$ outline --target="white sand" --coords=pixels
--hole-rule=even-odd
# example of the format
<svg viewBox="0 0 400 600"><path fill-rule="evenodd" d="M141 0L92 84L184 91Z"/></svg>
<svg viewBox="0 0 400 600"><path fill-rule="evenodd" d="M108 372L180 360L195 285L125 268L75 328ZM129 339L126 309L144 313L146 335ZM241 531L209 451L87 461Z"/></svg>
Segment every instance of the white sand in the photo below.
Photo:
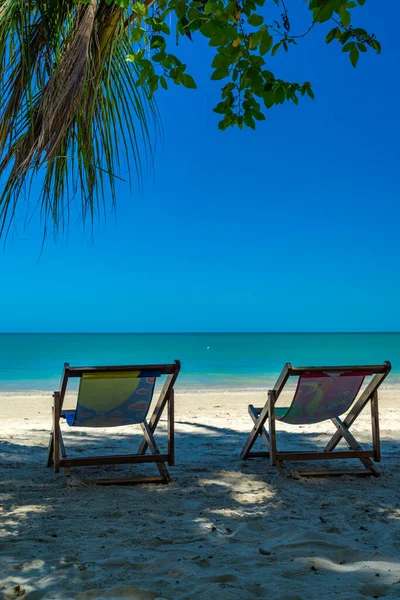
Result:
<svg viewBox="0 0 400 600"><path fill-rule="evenodd" d="M75 469L68 485L64 477L45 467L50 417L50 395L38 394L3 394L0 398L0 466L1 472L0 597L38 599L72 598L199 599L267 598L271 600L400 598L400 390L387 388L381 395L382 478L285 479L263 459L242 462L238 456L251 426L246 404L262 405L266 396L260 393L221 393L177 394L176 423L177 466L171 469L174 480L169 486L99 487L82 485L82 476L94 475L95 469ZM104 430L68 430L65 434L66 447L75 455L82 452L129 452L138 445L140 427ZM334 428L327 422L314 427L279 427L281 447L290 448L322 445ZM370 419L367 411L353 431L360 441L369 441ZM134 467L106 467L95 474L111 476L135 471ZM154 465L147 465L147 472L156 473ZM163 426L160 446L166 441Z"/></svg>

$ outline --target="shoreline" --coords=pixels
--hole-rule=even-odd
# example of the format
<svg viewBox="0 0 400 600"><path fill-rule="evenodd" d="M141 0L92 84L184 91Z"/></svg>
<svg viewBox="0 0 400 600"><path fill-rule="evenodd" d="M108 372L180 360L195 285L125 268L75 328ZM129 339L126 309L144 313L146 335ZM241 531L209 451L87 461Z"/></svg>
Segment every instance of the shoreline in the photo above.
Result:
<svg viewBox="0 0 400 600"><path fill-rule="evenodd" d="M202 387L183 386L175 385L175 392L177 395L216 394L226 395L231 394L235 395L242 394L257 394L267 392L274 385L275 381L271 381L265 385L244 387L238 386L218 386L210 387L206 386ZM52 396L53 392L57 390L59 386L49 389L38 388L20 389L2 389L0 385L0 398L20 396L32 397L33 396ZM400 392L400 381L384 383L379 387L380 391ZM71 396L76 395L77 390L69 389L66 395ZM287 385L286 389L291 390L295 388L295 383Z"/></svg>

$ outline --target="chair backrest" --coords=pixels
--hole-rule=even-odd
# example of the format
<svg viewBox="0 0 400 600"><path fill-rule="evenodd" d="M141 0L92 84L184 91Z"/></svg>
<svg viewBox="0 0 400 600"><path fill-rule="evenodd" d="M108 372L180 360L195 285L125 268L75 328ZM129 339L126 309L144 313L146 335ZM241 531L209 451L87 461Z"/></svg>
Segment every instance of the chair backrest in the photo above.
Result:
<svg viewBox="0 0 400 600"><path fill-rule="evenodd" d="M290 406L283 415L280 410L276 418L284 422L294 424L310 424L338 417L349 409L355 400L366 376L374 375L363 392L367 399L376 391L391 370L391 363L387 361L379 365L349 366L297 367L286 363L272 391L275 404L278 399L288 379L293 376L299 376L295 393Z"/></svg>
<svg viewBox="0 0 400 600"><path fill-rule="evenodd" d="M280 421L293 424L308 424L315 423L339 416L347 411L353 403L364 381L365 376L372 374L368 372L360 373L345 372L341 373L306 373L299 377L295 394L291 404L286 414L280 417Z"/></svg>
<svg viewBox="0 0 400 600"><path fill-rule="evenodd" d="M146 418L152 399L157 375L141 377L140 372L124 373L110 373L83 374L80 380L77 404L73 426L102 427L118 426L141 423Z"/></svg>
<svg viewBox="0 0 400 600"><path fill-rule="evenodd" d="M64 397L69 377L80 377L76 411L65 411L69 426L89 427L108 427L128 425L141 423L145 420L151 404L157 377L164 374L168 375L166 384L173 385L180 369L179 360L170 365L125 366L109 367L71 367L67 364L65 365L61 388L61 396Z"/></svg>

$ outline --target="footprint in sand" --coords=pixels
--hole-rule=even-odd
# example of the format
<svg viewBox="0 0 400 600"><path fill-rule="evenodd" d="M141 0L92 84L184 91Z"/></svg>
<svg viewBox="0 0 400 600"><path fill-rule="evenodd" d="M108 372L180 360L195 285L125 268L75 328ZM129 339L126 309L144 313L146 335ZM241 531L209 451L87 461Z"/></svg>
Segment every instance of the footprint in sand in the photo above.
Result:
<svg viewBox="0 0 400 600"><path fill-rule="evenodd" d="M222 575L218 575L207 578L209 582L216 583L226 583L235 582L239 581L239 579L236 575L232 574L224 574Z"/></svg>
<svg viewBox="0 0 400 600"><path fill-rule="evenodd" d="M283 578L287 579L291 579L295 580L306 575L309 575L310 571L306 569L294 569L289 571L285 571L280 574Z"/></svg>
<svg viewBox="0 0 400 600"><path fill-rule="evenodd" d="M382 584L366 584L359 589L360 593L364 596L371 598L380 598L386 596L389 590L389 586Z"/></svg>

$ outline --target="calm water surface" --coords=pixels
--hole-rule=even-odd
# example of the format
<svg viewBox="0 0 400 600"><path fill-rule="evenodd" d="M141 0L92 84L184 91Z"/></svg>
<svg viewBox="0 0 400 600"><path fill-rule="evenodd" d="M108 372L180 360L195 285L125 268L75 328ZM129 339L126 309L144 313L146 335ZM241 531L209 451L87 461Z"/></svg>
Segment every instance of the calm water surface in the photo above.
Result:
<svg viewBox="0 0 400 600"><path fill-rule="evenodd" d="M287 361L297 365L326 364L377 364L390 359L393 367L388 383L400 383L400 334L395 333L373 334L285 334L271 333L249 334L225 334L204 333L200 334L0 334L0 390L42 390L53 389L58 385L64 361L74 366L89 365L171 362L175 359L181 359L182 368L178 387L196 389L210 388L253 387L264 386L273 379Z"/></svg>

